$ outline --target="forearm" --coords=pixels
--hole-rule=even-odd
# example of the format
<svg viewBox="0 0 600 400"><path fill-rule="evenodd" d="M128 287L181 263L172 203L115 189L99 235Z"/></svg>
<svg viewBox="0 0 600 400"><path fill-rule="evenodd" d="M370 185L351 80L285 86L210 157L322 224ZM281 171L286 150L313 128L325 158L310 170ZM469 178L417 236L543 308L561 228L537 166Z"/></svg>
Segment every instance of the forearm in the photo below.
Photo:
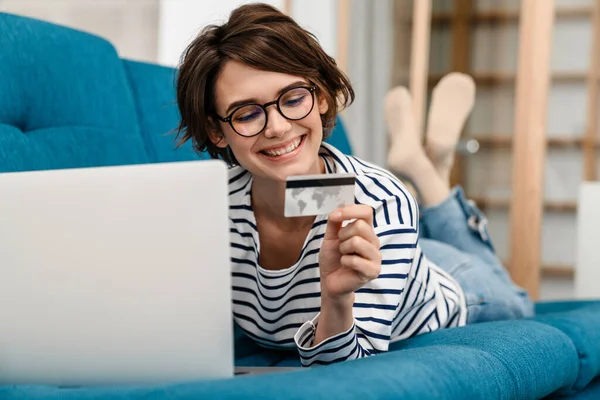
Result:
<svg viewBox="0 0 600 400"><path fill-rule="evenodd" d="M354 300L355 296L353 292L341 298L331 299L326 295L322 295L321 302L321 311L319 321L316 328L315 337L313 344L314 347L325 340L348 330L354 325L353 308Z"/></svg>

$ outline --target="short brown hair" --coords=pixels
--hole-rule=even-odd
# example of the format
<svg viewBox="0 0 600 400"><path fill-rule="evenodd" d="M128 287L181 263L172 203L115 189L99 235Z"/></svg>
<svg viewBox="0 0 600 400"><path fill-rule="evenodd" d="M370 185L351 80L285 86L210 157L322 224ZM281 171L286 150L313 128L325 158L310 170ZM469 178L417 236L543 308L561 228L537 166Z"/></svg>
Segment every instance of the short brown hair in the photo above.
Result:
<svg viewBox="0 0 600 400"><path fill-rule="evenodd" d="M220 72L227 61L234 60L257 69L301 76L317 86L317 91L327 102L328 110L321 118L323 124L324 138L328 137L333 129L338 111L350 105L354 99L354 93L349 80L337 66L335 60L324 52L314 35L302 28L291 18L270 5L262 4L242 5L232 12L228 21L222 25L211 25L205 28L186 49L181 58L176 88L178 105L181 117L179 125L176 130L180 145L191 139L195 150L199 152L207 151L212 158L221 158L232 166L238 163L229 147L223 149L216 146L210 139L210 133L221 131L215 117L215 83Z"/></svg>

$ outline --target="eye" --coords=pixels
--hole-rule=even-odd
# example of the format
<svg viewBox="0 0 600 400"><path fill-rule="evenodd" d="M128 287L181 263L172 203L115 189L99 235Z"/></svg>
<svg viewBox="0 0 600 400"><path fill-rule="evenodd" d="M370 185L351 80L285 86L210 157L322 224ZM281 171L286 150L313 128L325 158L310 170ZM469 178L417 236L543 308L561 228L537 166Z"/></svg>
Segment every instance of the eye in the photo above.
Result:
<svg viewBox="0 0 600 400"><path fill-rule="evenodd" d="M307 95L300 94L302 95L298 95L292 98L286 99L284 103L284 106L296 106L302 103L304 100L306 96Z"/></svg>
<svg viewBox="0 0 600 400"><path fill-rule="evenodd" d="M246 115L238 116L235 117L235 122L247 122L257 118L259 114L258 112L254 112Z"/></svg>
<svg viewBox="0 0 600 400"><path fill-rule="evenodd" d="M253 121L261 117L263 112L259 107L253 106L248 106L239 110L234 114L232 119L234 123L245 123Z"/></svg>
<svg viewBox="0 0 600 400"><path fill-rule="evenodd" d="M307 97L311 95L309 91L305 88L296 88L289 91L282 97L281 102L281 106L286 107L294 107L298 106L302 104L306 101Z"/></svg>

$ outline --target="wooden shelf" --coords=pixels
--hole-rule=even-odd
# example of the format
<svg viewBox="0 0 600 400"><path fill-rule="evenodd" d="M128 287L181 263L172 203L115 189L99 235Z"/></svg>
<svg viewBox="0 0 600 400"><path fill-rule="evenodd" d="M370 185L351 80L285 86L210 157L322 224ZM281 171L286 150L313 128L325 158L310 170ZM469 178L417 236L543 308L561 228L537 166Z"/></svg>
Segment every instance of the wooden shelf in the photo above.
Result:
<svg viewBox="0 0 600 400"><path fill-rule="evenodd" d="M526 1L523 14L520 8L508 10L486 11L476 9L476 2L469 0L453 0L453 10L446 12L435 12L430 16L433 29L439 28L452 36L451 55L447 68L454 71L467 73L473 77L477 85L484 88L514 91L515 98L523 102L519 110L515 110L515 122L519 123L527 118L516 118L533 114L539 120L539 109L529 107L528 92L546 93L546 83L552 85L569 84L575 87L588 88L588 111L585 132L577 132L578 137L572 137L575 133L556 132L554 137L543 137L549 133L534 129L530 130L523 121L523 129L518 129L514 139L508 131L505 136L489 132L471 132L468 128L464 140L476 139L481 148L502 149L513 149L513 139L517 150L530 149L526 152L518 152L515 160L523 166L518 169L527 172L532 165L538 167L544 144L551 149L575 149L583 155L587 180L591 176L587 170L596 172L595 162L600 146L600 135L596 135L597 127L589 122L591 117L596 122L599 79L598 54L599 47L595 39L591 45L592 60L589 69L581 71L553 71L548 69L547 52L548 39L532 32L531 26L542 27L537 31L546 31L551 23L551 13L559 23L568 21L590 23L593 28L593 38L600 38L600 3L596 0L585 6L550 7L541 0L539 9L528 8ZM575 277L575 266L542 262L537 231L541 222L537 212L527 212L522 206L526 201L543 202L544 212L577 213L577 201L544 201L543 190L533 175L524 174L515 177L512 187L518 202L514 202L511 198L503 199L484 197L472 199L482 208L506 210L514 206L514 211L521 213L520 221L526 223L509 225L509 243L515 264L513 275L537 299L539 282L538 271L544 279L571 280ZM497 64L489 65L490 70L473 71L473 42L472 37L483 27L491 29L494 37L502 30L518 28L525 38L517 37L518 49L531 42L529 54L539 49L536 68L523 67L519 72L520 76L527 76L522 71L534 71L525 81L535 82L535 71L543 71L543 76L550 75L550 81L540 85L532 84L528 90L517 90L517 73L509 66L503 71L496 71ZM464 166L453 170L453 182L460 184L467 180ZM428 80L429 90L447 73L429 74ZM531 146L525 146L524 136L531 136ZM457 161L463 160L469 157L458 157ZM535 234L522 235L522 231ZM523 181L528 175L534 178ZM457 60L463 60L458 67ZM539 172L539 167L531 170Z"/></svg>
<svg viewBox="0 0 600 400"><path fill-rule="evenodd" d="M509 84L514 84L516 77L516 73L514 72L490 71L484 72L469 73L477 84L486 85ZM585 83L588 78L588 73L585 71L561 71L559 72L554 72L551 77L552 81L558 83L576 83L578 82ZM435 85L446 73L433 73L429 75L429 85Z"/></svg>
<svg viewBox="0 0 600 400"><path fill-rule="evenodd" d="M477 197L469 196L469 199L475 202L479 208L508 208L510 201L507 199L497 199L486 197Z"/></svg>
<svg viewBox="0 0 600 400"><path fill-rule="evenodd" d="M570 280L574 279L575 273L574 266L565 264L542 264L540 267L540 272L542 277L549 278L569 279ZM502 261L502 263L506 268L510 270L509 263L508 261Z"/></svg>
<svg viewBox="0 0 600 400"><path fill-rule="evenodd" d="M465 140L475 139L482 148L509 148L512 144L512 136L493 134L486 134L484 135L476 135L465 138ZM565 134L564 137L557 136L547 138L547 146L550 148L578 148L587 146L587 139L584 137L571 137ZM591 144L591 147L600 148L600 140L599 140Z"/></svg>
<svg viewBox="0 0 600 400"><path fill-rule="evenodd" d="M545 278L550 278L567 279L571 280L575 278L575 270L572 265L560 264L542 264L540 267L540 275ZM502 263L506 268L510 270L509 263L506 261Z"/></svg>
<svg viewBox="0 0 600 400"><path fill-rule="evenodd" d="M510 199L497 199L486 197L474 197L470 196L469 198L475 202L479 208L483 208L508 209L510 205ZM573 201L546 201L544 204L544 208L546 211L561 212L575 212L577 208L577 203Z"/></svg>
<svg viewBox="0 0 600 400"><path fill-rule="evenodd" d="M542 264L541 268L541 272L542 276L552 278L574 279L575 273L574 267L572 265L550 264Z"/></svg>
<svg viewBox="0 0 600 400"><path fill-rule="evenodd" d="M490 23L505 22L516 22L519 18L519 9L513 10L482 11L468 16L470 23L486 22ZM571 7L561 7L556 9L556 18L576 18L589 17L592 15L593 9L588 6L573 6ZM432 24L437 23L442 23L444 24L451 23L455 15L453 12L437 12L432 14Z"/></svg>
<svg viewBox="0 0 600 400"><path fill-rule="evenodd" d="M565 264L542 264L540 267L540 272L543 277L548 278L571 279L575 278L575 269L573 265ZM510 264L507 260L502 261L501 259L502 264L510 271Z"/></svg>

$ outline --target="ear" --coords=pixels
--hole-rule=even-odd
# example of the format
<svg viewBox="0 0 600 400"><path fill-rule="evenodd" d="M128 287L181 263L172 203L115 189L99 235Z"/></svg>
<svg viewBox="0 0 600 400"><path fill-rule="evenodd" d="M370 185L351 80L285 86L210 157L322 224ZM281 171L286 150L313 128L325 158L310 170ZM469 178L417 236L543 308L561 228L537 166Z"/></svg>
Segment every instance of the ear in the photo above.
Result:
<svg viewBox="0 0 600 400"><path fill-rule="evenodd" d="M320 114L322 115L326 113L328 111L329 107L329 106L324 96L319 96L318 101L318 109Z"/></svg>
<svg viewBox="0 0 600 400"><path fill-rule="evenodd" d="M208 124L210 125L208 133L210 139L213 144L220 148L225 148L229 145L228 144L224 135L222 132L215 123L215 121L211 119L210 123Z"/></svg>
<svg viewBox="0 0 600 400"><path fill-rule="evenodd" d="M220 132L211 131L209 134L210 139L213 144L220 148L225 148L229 145L228 144L224 135Z"/></svg>

